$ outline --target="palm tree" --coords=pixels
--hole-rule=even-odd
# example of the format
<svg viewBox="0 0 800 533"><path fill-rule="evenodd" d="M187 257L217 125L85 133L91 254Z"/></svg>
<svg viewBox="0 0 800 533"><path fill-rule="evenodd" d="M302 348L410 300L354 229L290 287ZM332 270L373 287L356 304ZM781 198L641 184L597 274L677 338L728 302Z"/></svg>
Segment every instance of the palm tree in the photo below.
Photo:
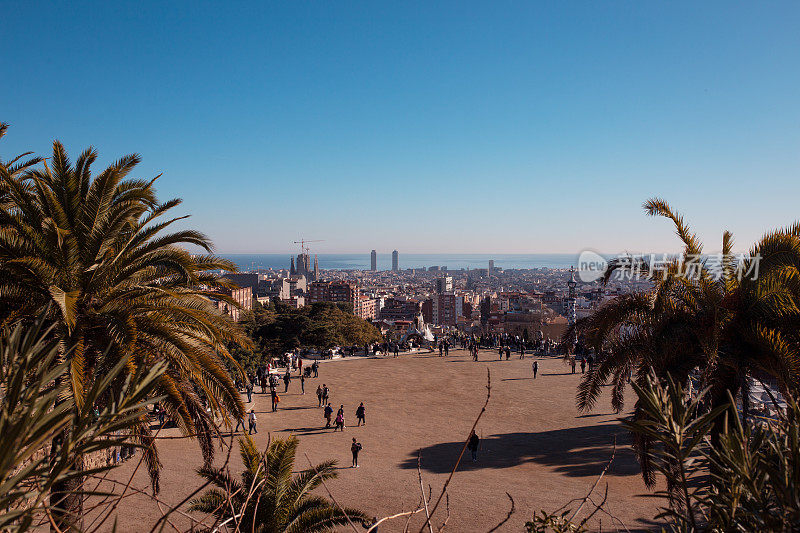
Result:
<svg viewBox="0 0 800 533"><path fill-rule="evenodd" d="M184 434L197 436L207 463L212 459L216 415L226 419L244 414L242 402L224 363L233 361L226 346L248 342L238 326L215 307L214 300L237 304L217 290L228 286L211 271L235 270L234 264L211 255L211 241L201 233L187 229L166 233L167 228L184 217L164 219L168 212L181 203L176 199L159 204L154 189L155 181L127 178L140 160L138 155L125 156L94 177L91 168L98 155L93 148L86 149L72 166L63 145L56 140L49 163L23 169L0 166L1 195L0 214L0 326L32 317L48 306L63 360L69 363L70 392L78 410L90 385L127 357L129 370L117 380L119 386L139 369L167 364L156 393L166 397L162 404ZM146 448L146 463L157 492L159 462L145 416L141 418L131 437ZM205 250L208 255L193 255L184 249L189 244Z"/></svg>
<svg viewBox="0 0 800 533"><path fill-rule="evenodd" d="M31 155L33 152L27 152L14 157L10 160L5 162L0 158L0 205L4 208L9 207L8 188L6 184L6 178L14 178L41 162L41 158L37 157L33 157L26 160L24 158ZM4 138L9 126L7 123L0 122L0 139Z"/></svg>
<svg viewBox="0 0 800 533"><path fill-rule="evenodd" d="M263 454L259 452L249 435L239 439L240 452L245 468L241 475L241 481L234 479L226 469L205 467L198 470L199 474L215 486L191 502L191 510L209 513L239 530L261 533L308 533L331 530L335 527L347 524L349 520L363 523L369 517L356 509L341 509L324 498L310 494L326 480L336 477L335 461L327 461L293 476L295 456L299 441L294 435L286 439L274 439Z"/></svg>
<svg viewBox="0 0 800 533"><path fill-rule="evenodd" d="M570 328L562 338L565 343L576 334L599 355L597 365L583 377L578 389L577 404L581 411L592 410L604 385L610 382L612 407L618 412L623 409L626 378L632 372L638 385L643 388L650 370L663 380L668 374L685 388L693 371L700 371L701 388L709 387L709 403L712 408L728 403L728 391L735 397L741 393L746 410L749 390L749 377L756 375L773 375L784 393L796 393L800 388L800 246L800 224L766 234L751 248L749 256L738 265L732 258L733 238L729 232L723 233L721 261L698 260L703 254L702 244L680 216L663 200L651 199L644 205L647 215L670 218L684 247L682 255L656 272L653 265L641 264L644 271L653 274L653 289L619 296ZM647 452L651 443L636 436L635 443L646 483L653 484L654 478ZM687 265L693 265L695 276L685 276ZM643 416L637 402L633 418ZM717 437L723 429L719 425L711 435ZM606 279L619 264L611 264ZM758 275L754 276L750 269L758 267Z"/></svg>

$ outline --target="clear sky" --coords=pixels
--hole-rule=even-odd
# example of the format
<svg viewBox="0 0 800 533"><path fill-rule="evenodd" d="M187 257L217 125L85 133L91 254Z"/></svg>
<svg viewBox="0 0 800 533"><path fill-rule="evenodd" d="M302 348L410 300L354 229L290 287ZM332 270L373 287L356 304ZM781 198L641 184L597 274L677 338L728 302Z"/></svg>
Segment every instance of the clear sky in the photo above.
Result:
<svg viewBox="0 0 800 533"><path fill-rule="evenodd" d="M219 252L287 252L296 238L326 239L314 249L319 252L446 252L503 253L576 252L588 247L604 251L676 251L677 243L666 221L645 218L640 206L649 196L660 195L681 210L715 252L723 229L732 229L742 250L767 229L797 220L800 195L800 2L362 2L209 2L47 3L1 1L0 6L0 119L13 125L0 147L3 159L26 149L46 154L54 137L62 140L74 156L91 143L99 150L104 164L130 151L142 154L141 177L164 173L158 184L161 198L183 197L178 214L192 213L190 224L212 236Z"/></svg>

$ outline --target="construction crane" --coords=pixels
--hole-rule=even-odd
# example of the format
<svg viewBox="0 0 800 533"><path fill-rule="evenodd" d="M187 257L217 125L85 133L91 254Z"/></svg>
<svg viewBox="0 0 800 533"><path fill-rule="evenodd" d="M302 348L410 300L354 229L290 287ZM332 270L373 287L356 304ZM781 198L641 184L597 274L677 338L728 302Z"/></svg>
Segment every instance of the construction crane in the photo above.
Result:
<svg viewBox="0 0 800 533"><path fill-rule="evenodd" d="M306 240L301 238L301 240L299 241L293 241L293 243L297 244L301 244L301 252L307 254L309 250L307 243L325 242L323 241L325 240Z"/></svg>

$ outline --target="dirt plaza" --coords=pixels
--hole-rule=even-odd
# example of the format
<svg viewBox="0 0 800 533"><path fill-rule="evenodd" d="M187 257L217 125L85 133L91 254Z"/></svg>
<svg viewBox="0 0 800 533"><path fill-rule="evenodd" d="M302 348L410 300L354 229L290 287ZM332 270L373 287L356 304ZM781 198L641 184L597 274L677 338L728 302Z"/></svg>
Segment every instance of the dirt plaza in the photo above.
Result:
<svg viewBox="0 0 800 533"><path fill-rule="evenodd" d="M499 361L496 351L482 350L477 363L459 349L446 358L425 353L383 358L355 358L322 362L318 379L307 379L303 395L296 374L276 413L271 412L269 394L256 393L246 409L254 408L258 418L258 433L253 436L259 447L266 447L269 437L295 435L301 440L295 468L299 470L309 467L305 454L315 463L337 458L339 477L326 484L338 502L380 517L415 509L421 499L416 460L419 454L424 487L437 496L457 459L467 435L486 398L487 368L491 374L491 399L476 431L481 438L478 460L473 463L467 451L449 487L450 515L446 531L488 531L509 514L509 493L515 502L515 512L500 531L524 531L524 524L536 510L553 511L569 501L584 496L608 462L616 441L615 458L595 493L599 502L608 484L608 510L630 530L646 528L657 511L656 500L639 497L647 493L626 433L610 408L609 396L602 396L595 411L581 415L575 408L575 389L581 374L573 374L561 358L539 358L539 375L534 381L530 355L523 360L512 354L510 361ZM159 452L162 465L160 503L162 509L177 504L202 483L195 471L203 461L196 442L181 438L175 428L159 431ZM147 531L160 515L159 504L142 494L132 495L119 510L119 531ZM330 388L333 409L344 405L347 428L343 433L327 429L315 392L323 382ZM127 481L138 462L138 455L113 472L116 480ZM591 522L593 529L614 530L611 517L599 512ZM350 445L353 436L363 445L358 468L351 468ZM149 482L144 467L139 467L131 486L143 490ZM356 427L355 410L360 401L365 403L367 426ZM380 532L404 530L405 518L381 524ZM178 529L188 529L192 520L178 512L170 519ZM230 469L236 474L242 466L236 449L230 458ZM410 530L419 530L425 513L415 514ZM433 518L436 527L446 518L443 504ZM220 446L216 460L221 463L228 453ZM626 410L633 406L632 391L628 391Z"/></svg>

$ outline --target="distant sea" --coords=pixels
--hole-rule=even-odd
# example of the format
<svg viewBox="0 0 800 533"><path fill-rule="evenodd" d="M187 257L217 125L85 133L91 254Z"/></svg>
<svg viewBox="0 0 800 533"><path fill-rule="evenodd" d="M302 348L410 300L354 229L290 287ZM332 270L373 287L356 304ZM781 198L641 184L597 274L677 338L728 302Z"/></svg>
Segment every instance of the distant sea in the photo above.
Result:
<svg viewBox="0 0 800 533"><path fill-rule="evenodd" d="M536 269L540 268L561 269L577 265L578 254L406 254L400 253L399 258L400 269L418 268L436 266L445 266L449 270L488 268L489 261L493 259L495 267L506 269ZM241 271L260 269L289 269L292 254L220 254L225 258L237 264ZM370 253L364 254L318 254L319 269L327 270L368 270L370 266ZM391 270L391 254L377 254L377 270Z"/></svg>

